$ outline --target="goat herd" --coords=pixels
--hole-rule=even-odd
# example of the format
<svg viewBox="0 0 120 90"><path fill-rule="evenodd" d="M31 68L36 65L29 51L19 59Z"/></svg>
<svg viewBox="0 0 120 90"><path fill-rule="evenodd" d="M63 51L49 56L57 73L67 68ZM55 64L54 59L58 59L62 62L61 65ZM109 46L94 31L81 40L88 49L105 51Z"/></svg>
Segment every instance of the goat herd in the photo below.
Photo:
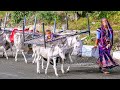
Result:
<svg viewBox="0 0 120 90"><path fill-rule="evenodd" d="M37 73L40 73L40 64L43 70L44 68L44 61L47 60L47 65L45 69L45 74L47 74L48 67L51 61L53 62L53 68L55 72L55 75L58 76L57 69L57 65L56 67L57 61L58 60L60 60L61 65L61 69L62 73L65 73L64 68L64 62L66 59L66 55L68 55L70 62L68 65L66 72L68 72L70 69L71 64L73 61L71 57L72 55L81 56L82 56L82 45L83 47L82 41L83 40L79 39L78 35L74 35L76 36L70 36L65 38L64 42L60 41L62 42L57 42L57 44L53 45L49 46L51 47L46 47L35 44L32 44L33 55L32 53L33 60L32 63L36 63L37 65ZM17 61L18 52L21 52L24 58L26 64L27 62L27 61L26 57L24 53L24 47L28 46L26 45L24 45L24 38L22 33L18 32L15 33L13 38L14 42L11 42L10 38L10 34L7 34L2 32L0 35L1 48L3 51L6 57L6 59L8 59L7 50L6 52L7 48L6 47L9 43L9 46L13 54L14 57L15 55L15 61ZM15 54L14 56L13 47L15 47ZM8 42L8 44L5 43ZM41 61L41 65L40 63Z"/></svg>

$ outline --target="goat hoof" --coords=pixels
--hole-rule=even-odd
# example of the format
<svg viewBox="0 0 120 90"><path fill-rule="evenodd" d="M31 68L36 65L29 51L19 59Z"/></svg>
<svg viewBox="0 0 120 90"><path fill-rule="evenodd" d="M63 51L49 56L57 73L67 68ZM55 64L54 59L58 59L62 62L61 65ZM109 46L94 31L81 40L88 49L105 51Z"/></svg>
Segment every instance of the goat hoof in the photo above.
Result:
<svg viewBox="0 0 120 90"><path fill-rule="evenodd" d="M67 70L66 70L67 73L71 71Z"/></svg>
<svg viewBox="0 0 120 90"><path fill-rule="evenodd" d="M32 65L33 64L36 62L32 61Z"/></svg>
<svg viewBox="0 0 120 90"><path fill-rule="evenodd" d="M56 74L57 77L60 77L58 76L60 75Z"/></svg>
<svg viewBox="0 0 120 90"><path fill-rule="evenodd" d="M27 64L27 61L24 62Z"/></svg>
<svg viewBox="0 0 120 90"><path fill-rule="evenodd" d="M47 76L47 71L45 69L45 73Z"/></svg>
<svg viewBox="0 0 120 90"><path fill-rule="evenodd" d="M62 71L62 75L63 74L66 72Z"/></svg>
<svg viewBox="0 0 120 90"><path fill-rule="evenodd" d="M6 57L4 53L3 52L2 57Z"/></svg>
<svg viewBox="0 0 120 90"><path fill-rule="evenodd" d="M43 66L42 69L45 69Z"/></svg>
<svg viewBox="0 0 120 90"><path fill-rule="evenodd" d="M47 72L45 72L45 75L47 75Z"/></svg>
<svg viewBox="0 0 120 90"><path fill-rule="evenodd" d="M40 74L40 71L37 71L37 74Z"/></svg>

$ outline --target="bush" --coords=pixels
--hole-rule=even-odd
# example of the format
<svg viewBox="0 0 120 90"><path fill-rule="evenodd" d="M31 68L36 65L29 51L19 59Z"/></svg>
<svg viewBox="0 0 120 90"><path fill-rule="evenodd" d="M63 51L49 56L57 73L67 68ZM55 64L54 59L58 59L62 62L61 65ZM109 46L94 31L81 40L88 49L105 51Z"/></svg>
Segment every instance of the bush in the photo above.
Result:
<svg viewBox="0 0 120 90"><path fill-rule="evenodd" d="M80 16L81 17L77 20L73 20L75 19L70 20L70 17L68 22L69 26L69 29L74 30L72 29L80 30L87 29L87 24L86 13L88 13L88 11L9 11L11 14L11 20L9 24L11 24L8 26L19 24L23 25L22 24L22 19L23 21L25 14L26 16L26 21L27 19L26 25L33 25L34 23L34 19L36 15L37 17L37 21L40 21L36 23L44 22L46 26L47 25L52 25L53 27L54 22L54 18L56 18L57 28L61 28L62 24L65 24L66 22L64 18L65 18L65 13L68 13L68 17L69 15L74 18L75 13L78 12ZM107 19L111 22L110 23L114 30L120 30L120 11L92 11L90 12L89 10L89 14L90 26L91 30L95 30L100 27L100 19L104 17L109 18ZM4 18L7 11L1 11L0 14L1 18ZM92 22L95 22L95 24L92 24Z"/></svg>
<svg viewBox="0 0 120 90"><path fill-rule="evenodd" d="M95 45L95 37L94 39L95 35L93 34L89 35L91 36L86 36L88 37L84 40L83 44L86 45Z"/></svg>
<svg viewBox="0 0 120 90"><path fill-rule="evenodd" d="M44 21L45 24L54 24L54 20L56 17L56 23L61 21L61 19L62 17L55 12L51 11L39 11L38 13L37 11L37 16L40 20Z"/></svg>
<svg viewBox="0 0 120 90"><path fill-rule="evenodd" d="M69 29L72 30L83 30L87 29L87 19L85 18L80 18L79 20L75 21L69 21L68 25L69 23Z"/></svg>
<svg viewBox="0 0 120 90"><path fill-rule="evenodd" d="M23 20L25 16L28 16L29 12L30 11L13 11L11 15L12 16L11 19L12 17L12 22L16 24L17 24L22 20Z"/></svg>

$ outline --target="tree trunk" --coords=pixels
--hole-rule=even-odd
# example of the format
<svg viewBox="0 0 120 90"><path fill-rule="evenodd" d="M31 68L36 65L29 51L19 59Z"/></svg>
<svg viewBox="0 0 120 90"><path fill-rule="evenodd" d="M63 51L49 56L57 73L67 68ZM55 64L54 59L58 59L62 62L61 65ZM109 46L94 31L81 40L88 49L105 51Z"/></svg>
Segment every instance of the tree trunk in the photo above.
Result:
<svg viewBox="0 0 120 90"><path fill-rule="evenodd" d="M75 20L78 20L80 18L80 14L77 12L75 12Z"/></svg>
<svg viewBox="0 0 120 90"><path fill-rule="evenodd" d="M1 31L2 23L2 19L0 19L0 29Z"/></svg>

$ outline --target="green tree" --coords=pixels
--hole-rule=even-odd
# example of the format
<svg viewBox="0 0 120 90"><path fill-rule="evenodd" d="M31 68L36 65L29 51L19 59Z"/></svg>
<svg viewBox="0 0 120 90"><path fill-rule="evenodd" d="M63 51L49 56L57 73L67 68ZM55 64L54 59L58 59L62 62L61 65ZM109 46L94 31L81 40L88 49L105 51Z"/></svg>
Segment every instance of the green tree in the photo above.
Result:
<svg viewBox="0 0 120 90"><path fill-rule="evenodd" d="M18 23L25 18L24 17L24 16L28 16L29 15L29 11L13 11L11 15L12 17L11 16L13 23L19 24Z"/></svg>

